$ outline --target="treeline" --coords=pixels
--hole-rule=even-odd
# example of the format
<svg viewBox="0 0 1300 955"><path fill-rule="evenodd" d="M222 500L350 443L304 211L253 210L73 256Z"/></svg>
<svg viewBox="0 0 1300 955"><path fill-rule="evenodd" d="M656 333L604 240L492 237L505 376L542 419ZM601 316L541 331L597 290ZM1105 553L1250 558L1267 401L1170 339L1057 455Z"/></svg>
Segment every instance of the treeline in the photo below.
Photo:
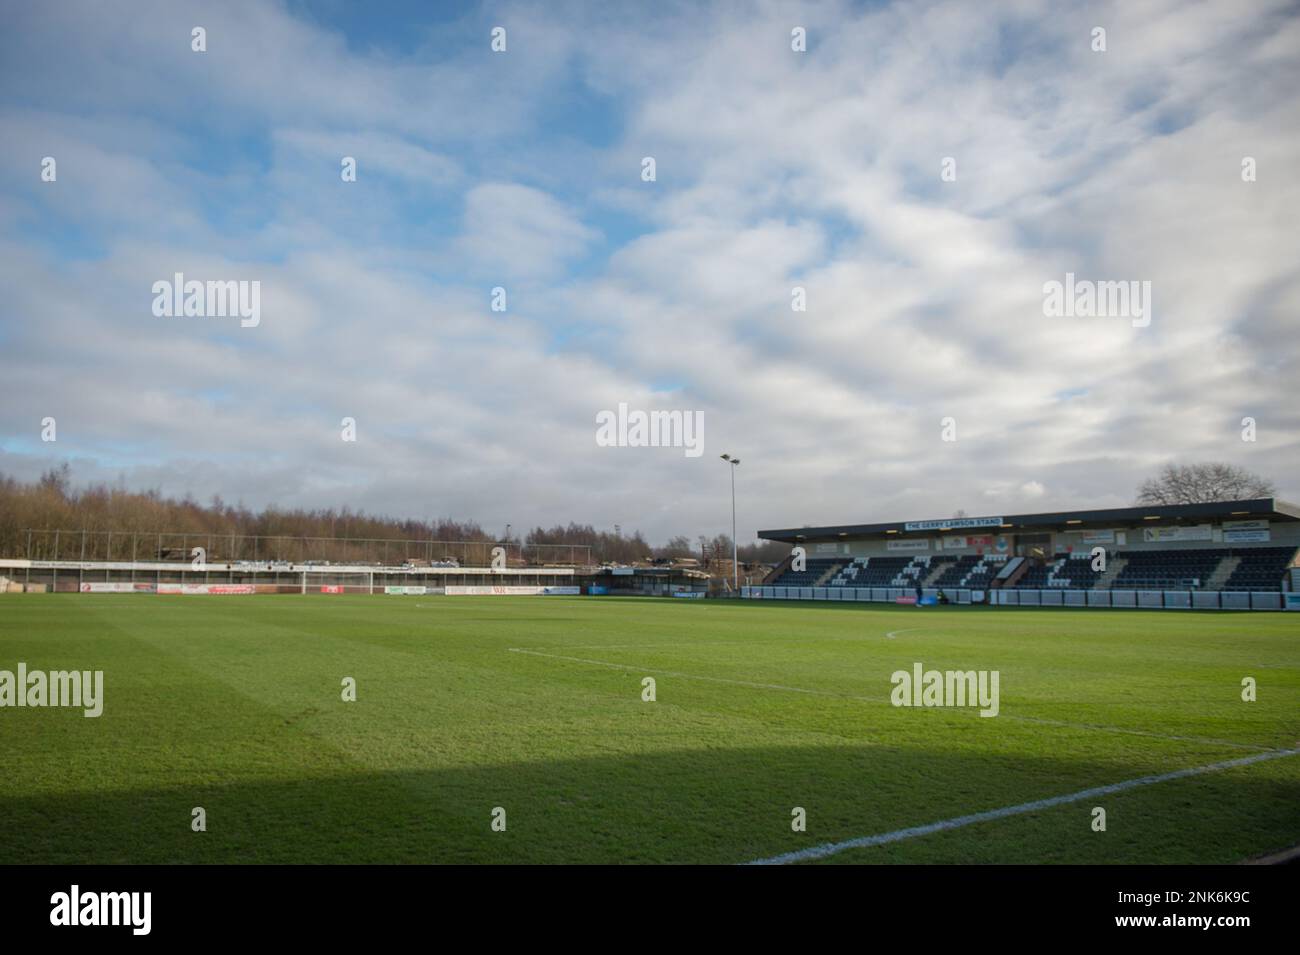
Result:
<svg viewBox="0 0 1300 955"><path fill-rule="evenodd" d="M28 484L0 474L0 556L74 560L188 559L193 547L204 547L207 561L270 559L397 563L403 560L435 560L453 557L464 563L485 564L499 539L474 522L446 518L433 521L402 520L343 509L251 509L214 497L206 506L193 500L164 498L158 490L138 492L102 484L74 488L66 463ZM586 523L531 530L521 541L515 536L508 547L512 563L522 555L530 564L582 561L629 563L657 557L691 557L709 562L731 560L731 539L725 535L711 538L676 536L662 547L652 547L638 530L628 534L599 530ZM740 548L741 562L781 560L789 548L768 542ZM428 545L428 541L467 542L459 545Z"/></svg>
<svg viewBox="0 0 1300 955"><path fill-rule="evenodd" d="M567 526L557 525L549 529L535 528L525 538L527 544L570 545L588 545L595 560L625 563L650 559L691 558L702 561L707 567L722 562L729 564L732 559L732 538L724 534L709 538L701 535L693 542L686 535L673 537L663 546L651 547L638 530L629 535L598 530L590 525L571 523ZM741 563L777 563L789 553L790 546L771 541L740 546L737 557Z"/></svg>
<svg viewBox="0 0 1300 955"><path fill-rule="evenodd" d="M179 500L164 498L157 490L137 492L101 484L74 489L67 464L28 484L0 475L0 555L28 556L39 559L140 560L187 558L193 546L205 547L207 560L267 559L384 562L453 556L464 560L472 554L419 546L414 542L433 540L479 542L472 556L486 560L494 539L476 523L444 519L433 521L396 520L349 509L267 509L255 512L242 505L230 505L217 496L204 506L189 498ZM376 543L345 543L338 538L371 539Z"/></svg>
<svg viewBox="0 0 1300 955"><path fill-rule="evenodd" d="M572 523L566 526L558 525L549 529L538 527L529 532L524 540L530 549L535 545L561 545L580 548L590 548L593 561L627 563L643 560L653 554L653 549L638 530L629 536L597 530L592 526Z"/></svg>

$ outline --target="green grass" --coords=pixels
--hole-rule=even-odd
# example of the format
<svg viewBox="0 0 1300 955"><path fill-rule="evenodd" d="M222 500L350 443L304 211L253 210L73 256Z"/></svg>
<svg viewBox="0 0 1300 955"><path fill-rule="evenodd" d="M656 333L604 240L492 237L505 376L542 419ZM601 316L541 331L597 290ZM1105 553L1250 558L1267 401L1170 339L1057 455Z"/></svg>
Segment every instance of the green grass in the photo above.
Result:
<svg viewBox="0 0 1300 955"><path fill-rule="evenodd" d="M0 863L240 862L739 862L1300 744L1300 620L1288 614L1006 609L578 598L15 596L0 597L0 669L103 669L106 703L98 720L69 709L0 709ZM836 855L829 862L1222 863L1300 843L1300 757L1287 757ZM892 707L890 674L917 661L929 668L1000 671L1001 716L981 719L974 709ZM1107 832L1090 830L1092 805L1107 809ZM191 832L191 808L207 810L208 832ZM794 806L807 809L808 832L790 831ZM1244 676L1258 680L1258 702L1240 700ZM358 702L342 702L340 682L356 678ZM657 680L657 702L640 699L645 675ZM506 809L507 831L491 831L491 811Z"/></svg>

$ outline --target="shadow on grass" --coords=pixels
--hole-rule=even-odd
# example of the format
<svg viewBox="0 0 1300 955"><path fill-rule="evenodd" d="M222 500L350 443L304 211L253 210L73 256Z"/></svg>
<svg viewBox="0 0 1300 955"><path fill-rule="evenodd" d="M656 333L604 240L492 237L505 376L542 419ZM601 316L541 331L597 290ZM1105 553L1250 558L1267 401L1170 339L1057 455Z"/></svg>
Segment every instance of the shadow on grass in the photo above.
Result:
<svg viewBox="0 0 1300 955"><path fill-rule="evenodd" d="M1141 776L1131 765L1020 757L1013 764L965 753L941 753L883 746L849 746L678 751L484 767L375 773L290 781L250 780L221 785L0 798L0 863L520 863L741 862L833 841L880 833ZM858 856L859 861L1004 862L1231 862L1294 844L1300 836L1298 757L1143 788L1104 798L1112 822L1105 836L1090 832L1090 801L896 844L885 854ZM807 809L807 833L791 831L791 809ZM191 809L206 809L208 831L191 832ZM506 832L491 831L493 807L506 809ZM1165 767L1170 770L1239 756L1235 754Z"/></svg>

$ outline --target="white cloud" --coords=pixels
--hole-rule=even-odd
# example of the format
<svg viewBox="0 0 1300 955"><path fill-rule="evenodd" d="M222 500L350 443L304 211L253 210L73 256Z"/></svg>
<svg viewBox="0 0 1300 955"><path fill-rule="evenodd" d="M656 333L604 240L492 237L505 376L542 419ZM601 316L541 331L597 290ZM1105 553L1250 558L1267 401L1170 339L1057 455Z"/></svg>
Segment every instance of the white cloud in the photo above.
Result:
<svg viewBox="0 0 1300 955"><path fill-rule="evenodd" d="M259 503L354 505L398 514L436 512L522 526L573 519L642 528L653 537L722 531L730 512L712 446L738 453L741 535L758 527L1125 503L1142 477L1168 459L1221 458L1267 474L1295 499L1300 423L1289 384L1300 378L1300 273L1291 251L1300 151L1292 89L1300 77L1297 19L1275 3L1244 19L1213 5L1113 4L1084 12L1027 1L997 9L945 3L883 7L830 3L804 10L810 51L791 53L786 9L714 7L687 17L598 18L576 3L541 16L510 6L511 54L493 59L469 22L407 57L361 49L273 4L209 13L210 59L198 63L182 44L195 8L157 7L157 17L25 7L4 47L0 157L0 279L11 292L0 326L0 432L8 449L0 468L31 477L49 457L28 439L51 408L80 473ZM149 283L179 270L262 279L264 324L246 332L149 316ZM705 458L594 446L594 412L619 403L701 410L707 419ZM1151 280L1156 303L1153 324L1043 317L1041 285L1072 270L1081 277ZM50 151L61 157L58 185L37 183L33 164ZM1086 44L1093 21L1108 23L1110 51L1094 55ZM356 416L362 440L350 448L336 440L339 417ZM358 156L359 183L339 182L340 155ZM659 181L637 182L640 156L657 156ZM508 286L510 311L489 312L488 289ZM34 58L48 63L42 90L22 80ZM1258 418L1259 442L1239 441L1242 415ZM1258 158L1259 182L1240 181L1241 156ZM808 312L790 311L793 284L807 288ZM942 157L957 158L957 182L938 180ZM942 417L957 418L959 441L940 441Z"/></svg>
<svg viewBox="0 0 1300 955"><path fill-rule="evenodd" d="M583 224L577 216L552 197L536 189L509 183L489 183L474 187L466 196L463 235L459 242L460 251L481 273L494 271L505 281L514 278L550 278L567 262L580 256L597 235L596 231Z"/></svg>

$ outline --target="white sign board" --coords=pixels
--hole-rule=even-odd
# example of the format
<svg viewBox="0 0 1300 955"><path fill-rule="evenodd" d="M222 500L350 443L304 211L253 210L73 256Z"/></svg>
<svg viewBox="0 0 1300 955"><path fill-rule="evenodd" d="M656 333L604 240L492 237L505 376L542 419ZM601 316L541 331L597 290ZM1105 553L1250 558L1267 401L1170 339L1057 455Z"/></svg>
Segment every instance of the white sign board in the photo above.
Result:
<svg viewBox="0 0 1300 955"><path fill-rule="evenodd" d="M891 540L887 542L887 550L894 551L925 551L930 549L930 543L928 539L916 539L914 540Z"/></svg>
<svg viewBox="0 0 1300 955"><path fill-rule="evenodd" d="M904 529L908 531L929 530L951 530L973 528L1000 527L1003 522L1002 517L986 517L984 518L955 518L947 520L936 520L905 523Z"/></svg>
<svg viewBox="0 0 1300 955"><path fill-rule="evenodd" d="M1271 540L1270 531L1266 529L1258 530L1242 529L1244 530L1224 530L1223 539L1225 543L1267 542Z"/></svg>
<svg viewBox="0 0 1300 955"><path fill-rule="evenodd" d="M1143 538L1145 542L1196 541L1207 541L1212 539L1212 525L1205 524L1201 525L1169 527L1143 528Z"/></svg>

